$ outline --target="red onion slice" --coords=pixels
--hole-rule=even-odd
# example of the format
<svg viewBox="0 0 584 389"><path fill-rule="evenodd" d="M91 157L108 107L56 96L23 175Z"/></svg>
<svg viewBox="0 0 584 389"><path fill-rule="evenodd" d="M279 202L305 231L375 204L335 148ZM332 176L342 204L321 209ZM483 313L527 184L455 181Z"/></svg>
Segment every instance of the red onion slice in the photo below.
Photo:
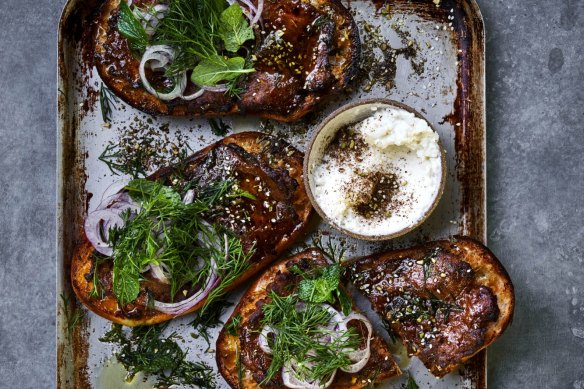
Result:
<svg viewBox="0 0 584 389"><path fill-rule="evenodd" d="M201 289L185 300L175 303L166 303L154 300L154 306L156 310L171 315L175 316L185 312L205 299L210 292L217 286L220 280L216 271L215 261L211 260L211 272L207 278L202 289Z"/></svg>
<svg viewBox="0 0 584 389"><path fill-rule="evenodd" d="M193 100L203 95L205 91L205 89L200 89L194 93L190 95L186 95L186 96L183 94L182 93L180 97L184 100L189 101ZM184 89L183 92L184 94Z"/></svg>
<svg viewBox="0 0 584 389"><path fill-rule="evenodd" d="M155 32L161 20L165 17L168 10L168 6L164 4L158 4L147 10L148 11L143 11L139 9L134 9L134 14L139 18L142 25L146 33L150 36L154 35Z"/></svg>
<svg viewBox="0 0 584 389"><path fill-rule="evenodd" d="M110 256L113 254L113 248L108 244L109 234L109 230L114 227L120 228L124 226L124 221L120 215L122 211L118 209L101 209L88 214L84 226L86 236L94 248L103 255Z"/></svg>
<svg viewBox="0 0 584 389"><path fill-rule="evenodd" d="M264 0L258 0L257 10L255 13L255 15L250 24L252 27L256 24L257 24L261 17L262 11L263 13Z"/></svg>
<svg viewBox="0 0 584 389"><path fill-rule="evenodd" d="M201 88L205 91L221 93L222 92L226 92L228 87L227 86L226 84L219 84L215 86L204 86Z"/></svg>
<svg viewBox="0 0 584 389"><path fill-rule="evenodd" d="M175 50L171 47L167 45L155 45L147 48L142 57L139 68L140 77L144 87L148 92L156 96L160 99L165 101L169 101L182 96L187 84L187 76L185 71L176 76L174 89L168 93L160 93L151 85L146 76L145 69L148 64L152 70L161 70L173 61L175 57Z"/></svg>
<svg viewBox="0 0 584 389"><path fill-rule="evenodd" d="M264 326L259 336L258 341L260 348L266 353L271 355L272 351L268 343L268 338L270 334L274 334L277 336L278 331L269 326Z"/></svg>
<svg viewBox="0 0 584 389"><path fill-rule="evenodd" d="M164 264L155 265L151 264L149 269L153 277L160 282L166 284L170 284L170 280L168 278L167 274L169 273L168 270Z"/></svg>
<svg viewBox="0 0 584 389"><path fill-rule="evenodd" d="M357 320L362 322L366 327L368 331L367 339L365 348L358 350L348 351L347 356L355 363L351 365L341 368L341 370L350 373L354 373L359 371L366 365L369 360L370 356L370 343L373 331L372 326L370 322L364 315L353 312L347 316L344 320L345 325L353 320Z"/></svg>
<svg viewBox="0 0 584 389"><path fill-rule="evenodd" d="M125 188L129 181L126 179L121 179L115 181L107 187L103 194L102 193L101 201L102 205L106 199L114 195L119 193Z"/></svg>
<svg viewBox="0 0 584 389"><path fill-rule="evenodd" d="M185 194L183 198L183 203L187 205L192 203L194 200L195 194L193 189L189 189Z"/></svg>

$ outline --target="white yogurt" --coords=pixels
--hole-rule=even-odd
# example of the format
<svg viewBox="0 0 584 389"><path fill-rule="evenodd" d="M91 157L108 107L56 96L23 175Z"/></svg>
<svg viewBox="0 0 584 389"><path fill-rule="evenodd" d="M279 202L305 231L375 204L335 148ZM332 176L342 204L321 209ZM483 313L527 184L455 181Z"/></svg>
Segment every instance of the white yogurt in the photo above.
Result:
<svg viewBox="0 0 584 389"><path fill-rule="evenodd" d="M395 234L418 223L432 207L440 191L442 175L441 150L439 144L439 138L426 121L405 110L397 108L381 108L367 118L353 126L354 133L364 141L364 145L357 150L347 147L341 160L328 148L321 159L311 170L311 186L313 194L322 211L340 227L363 236L374 236ZM380 215L366 217L361 213L357 212L355 199L361 196L358 183L371 174L393 174L397 187L391 196L391 202L387 211Z"/></svg>

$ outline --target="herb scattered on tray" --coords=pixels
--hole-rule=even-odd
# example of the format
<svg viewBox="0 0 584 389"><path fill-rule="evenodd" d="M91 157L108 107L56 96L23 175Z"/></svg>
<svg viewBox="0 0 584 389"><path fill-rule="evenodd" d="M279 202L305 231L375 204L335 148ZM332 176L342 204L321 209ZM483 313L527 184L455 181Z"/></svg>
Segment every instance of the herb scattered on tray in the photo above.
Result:
<svg viewBox="0 0 584 389"><path fill-rule="evenodd" d="M215 328L223 324L220 318L224 311L232 305L229 301L223 300L217 300L211 304L203 311L200 310L195 312L194 317L190 324L196 332L191 333L191 336L196 339L202 337L210 348L211 346L209 329Z"/></svg>
<svg viewBox="0 0 584 389"><path fill-rule="evenodd" d="M134 327L129 334L125 332L122 326L113 323L112 329L99 339L103 342L117 344L121 348L116 353L116 358L126 369L131 377L140 372L157 377L157 388L166 388L172 385L192 385L203 388L216 388L216 385L212 368L203 362L193 362L186 360L187 352L182 350L177 342L178 336L175 332L165 338L162 333L167 326L163 325Z"/></svg>
<svg viewBox="0 0 584 389"><path fill-rule="evenodd" d="M167 124L157 127L136 119L128 125L122 128L117 139L108 143L98 159L107 165L112 174L117 175L128 174L134 178L143 177L161 167L176 164L185 159L192 151L188 145L187 139L182 133L178 132L175 141L170 138L170 131Z"/></svg>
<svg viewBox="0 0 584 389"><path fill-rule="evenodd" d="M103 122L107 125L109 125L111 121L113 110L115 108L115 104L119 103L119 99L102 83L100 87L100 103L102 118Z"/></svg>
<svg viewBox="0 0 584 389"><path fill-rule="evenodd" d="M76 307L72 308L72 304L69 298L64 294L60 294L61 302L61 306L62 312L65 318L65 322L67 334L70 339L71 339L74 329L80 324L84 317L84 312L80 309Z"/></svg>

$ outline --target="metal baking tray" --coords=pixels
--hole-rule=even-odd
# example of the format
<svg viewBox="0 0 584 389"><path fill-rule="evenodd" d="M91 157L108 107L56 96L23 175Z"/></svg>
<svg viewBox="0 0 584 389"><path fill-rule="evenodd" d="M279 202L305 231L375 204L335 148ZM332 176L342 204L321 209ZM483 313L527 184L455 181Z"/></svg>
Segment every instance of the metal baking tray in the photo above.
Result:
<svg viewBox="0 0 584 389"><path fill-rule="evenodd" d="M237 132L250 129L271 131L284 137L303 150L314 128L324 116L345 103L368 97L386 97L408 104L424 114L437 130L447 151L448 178L444 196L431 217L421 228L399 239L381 243L366 243L337 234L321 221L315 221L306 241L317 231L347 245L349 257L458 234L468 235L485 242L486 220L484 29L480 12L475 0L353 0L345 3L352 11L359 26L365 56L378 58L375 66L368 65L350 91L322 105L301 122L288 125L245 117L230 117L223 119ZM93 14L103 0L69 0L64 9L59 26L58 116L57 290L58 300L57 347L57 388L99 388L101 368L112 355L113 348L97 339L111 327L109 322L84 309L76 300L70 285L70 262L74 248L81 239L84 215L96 207L105 188L117 179L98 158L108 142L117 142L128 124L136 120L150 127L154 133L169 142L186 142L194 151L216 140L206 119L188 118L151 117L120 102L113 109L110 128L104 127L99 104L100 79L92 64L91 35ZM444 388L457 387L479 389L486 388L486 352L482 351L457 371L440 380L433 378L415 357L407 368L421 387ZM203 340L190 338L187 318L171 322L172 329L185 334L183 348L189 348L189 359L206 361L215 368L215 357ZM385 388L401 388L408 374L378 386ZM386 335L379 322L367 309L367 304L359 301L380 332ZM65 311L81 313L80 320L72 323ZM234 302L244 290L245 286L229 296ZM221 388L227 386L219 375L216 381Z"/></svg>

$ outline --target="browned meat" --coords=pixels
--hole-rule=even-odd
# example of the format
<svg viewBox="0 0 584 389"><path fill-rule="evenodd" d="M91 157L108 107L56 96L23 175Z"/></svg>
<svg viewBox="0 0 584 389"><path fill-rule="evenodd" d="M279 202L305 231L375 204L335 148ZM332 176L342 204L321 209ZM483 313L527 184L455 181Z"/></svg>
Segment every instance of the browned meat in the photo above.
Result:
<svg viewBox="0 0 584 389"><path fill-rule="evenodd" d="M168 102L161 101L142 88L138 70L140 61L131 54L125 39L117 30L119 0L106 0L98 16L95 38L96 67L107 86L128 103L139 109L152 114L210 116L233 114L249 114L284 121L295 121L310 111L321 101L344 89L356 74L360 55L360 44L358 30L349 11L337 0L265 0L262 14L263 22L261 37L252 49L256 59L254 63L255 72L241 78L238 86L243 92L237 97L231 97L223 93L209 92L190 102L179 99ZM166 81L151 74L154 78L153 83L164 87ZM193 85L189 85L186 90L193 89Z"/></svg>
<svg viewBox="0 0 584 389"><path fill-rule="evenodd" d="M347 266L347 274L354 284L371 302L373 309L381 315L389 325L392 331L402 339L411 355L415 355L438 377L444 376L497 338L509 323L513 312L514 298L512 284L506 272L496 258L482 244L467 238L458 238L452 241L431 242L423 246L364 257L350 262Z"/></svg>

